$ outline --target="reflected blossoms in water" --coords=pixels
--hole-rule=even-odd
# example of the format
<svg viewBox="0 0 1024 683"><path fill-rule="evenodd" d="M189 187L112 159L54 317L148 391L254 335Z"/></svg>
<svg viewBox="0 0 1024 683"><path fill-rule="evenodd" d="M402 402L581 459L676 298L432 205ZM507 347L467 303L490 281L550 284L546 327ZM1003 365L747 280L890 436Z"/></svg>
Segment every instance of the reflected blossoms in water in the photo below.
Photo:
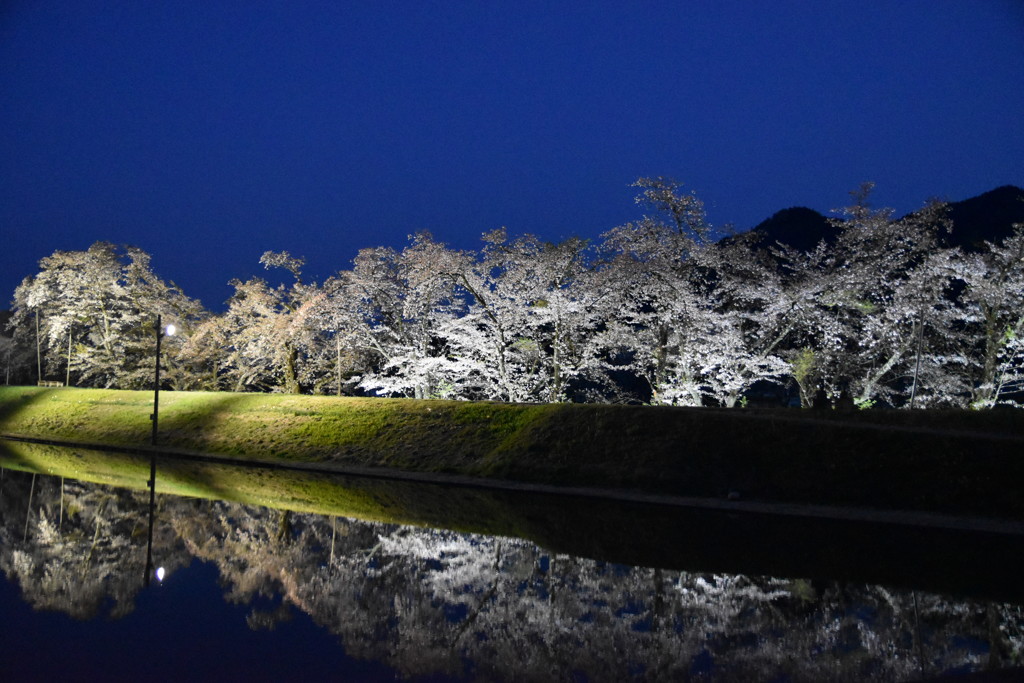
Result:
<svg viewBox="0 0 1024 683"><path fill-rule="evenodd" d="M976 600L823 579L783 578L628 566L552 552L526 540L291 512L224 502L159 495L153 552L170 579L183 575L195 559L217 566L225 602L248 605L242 629L272 630L299 614L307 615L351 656L383 662L407 678L428 675L456 679L519 680L911 680L952 671L970 671L1019 665L1024 651L1024 614L1019 604ZM79 619L122 618L140 601L145 567L148 496L141 492L6 471L0 491L0 568L36 610L58 610Z"/></svg>

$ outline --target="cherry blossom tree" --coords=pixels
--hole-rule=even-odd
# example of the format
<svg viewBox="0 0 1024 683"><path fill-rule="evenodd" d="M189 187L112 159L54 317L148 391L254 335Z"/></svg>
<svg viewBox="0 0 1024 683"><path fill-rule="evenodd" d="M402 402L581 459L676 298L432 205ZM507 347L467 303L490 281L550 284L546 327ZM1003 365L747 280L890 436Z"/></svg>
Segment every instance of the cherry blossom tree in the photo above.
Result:
<svg viewBox="0 0 1024 683"><path fill-rule="evenodd" d="M318 286L304 284L301 277L304 261L285 252L267 251L259 261L266 269L282 268L292 275L292 284L273 287L261 278L231 282L236 291L228 303L228 311L219 320L225 331L203 330L213 338L226 340L228 345L224 369L235 391L248 390L280 390L286 393L300 393L301 367L313 344L317 329L309 322L315 302L322 294Z"/></svg>
<svg viewBox="0 0 1024 683"><path fill-rule="evenodd" d="M637 201L661 212L605 233L602 248L607 274L616 281L617 301L601 334L610 369L623 369L642 379L648 385L652 402L696 406L710 404L734 406L745 390L760 380L772 380L784 373L785 363L776 355L781 339L778 305L771 293L779 281L767 263L762 263L746 240L734 240L722 245L711 240L712 229L704 219L703 206L694 195L683 193L678 184L662 179L640 179L636 185L644 189Z"/></svg>
<svg viewBox="0 0 1024 683"><path fill-rule="evenodd" d="M706 253L711 248L707 228L693 226L693 215L703 210L692 196L679 194L676 186L669 188L659 183L656 206L672 218L671 224L660 217L645 216L642 220L615 228L604 235L601 247L606 266L617 281L615 312L602 335L609 359L646 382L652 402L700 406L703 401L699 365L707 350L700 346L711 340L711 308ZM670 197L676 197L680 206L673 208ZM637 202L644 202L646 195L642 194Z"/></svg>
<svg viewBox="0 0 1024 683"><path fill-rule="evenodd" d="M321 287L322 294L314 299L309 314L310 323L318 332L316 344L311 347L304 366L303 381L312 388L313 393L332 393L339 395L352 393L365 374L372 371L375 353L370 344L366 343L370 338L369 326L360 311L358 289L351 271L343 271L325 281Z"/></svg>
<svg viewBox="0 0 1024 683"><path fill-rule="evenodd" d="M986 243L984 252L965 257L964 278L967 285L963 297L969 320L977 331L973 347L964 350L973 362L964 365L968 369L971 394L970 405L977 408L990 407L997 404L1021 405L1006 398L1024 391L1024 225L1016 224L1012 234L1000 244Z"/></svg>
<svg viewBox="0 0 1024 683"><path fill-rule="evenodd" d="M480 397L508 401L566 401L574 384L598 381L599 364L595 360L594 334L603 319L610 292L594 277L589 262L589 246L584 240L570 239L556 244L543 242L530 234L510 241L504 229L484 234L484 246L478 259L464 262L457 281L472 297L467 313L449 331L453 353L469 362Z"/></svg>
<svg viewBox="0 0 1024 683"><path fill-rule="evenodd" d="M812 252L777 249L787 275L786 288L795 322L790 336L790 361L803 398L822 390L834 398L842 395L864 406L880 399L894 405L906 405L919 375L922 340L939 342L956 324L951 295L957 276L955 252L939 248L938 233L949 228L944 205L933 203L902 219L894 219L890 209L872 210L868 202L871 188L870 182L853 193L855 203L842 211L842 218L834 219L839 231L835 244L820 243Z"/></svg>
<svg viewBox="0 0 1024 683"><path fill-rule="evenodd" d="M203 316L204 311L198 302L189 298L176 286L157 277L150 267L150 255L132 246L121 250L109 243L97 242L86 251L58 251L40 261L40 273L26 278L15 291L12 327L23 337L36 336L47 372L55 374L62 368L80 383L123 388L141 388L151 382L154 338L153 324L158 313L168 323L173 323L186 334ZM174 376L174 359L182 338L167 339L167 359L170 378Z"/></svg>
<svg viewBox="0 0 1024 683"><path fill-rule="evenodd" d="M400 252L389 248L363 249L357 256L346 291L356 298L363 325L361 334L357 333L357 342L378 355L379 367L375 372L368 372L360 384L363 389L385 395L403 395L416 398L453 397L455 382L461 382L467 371L462 360L451 355L441 330L454 318L464 314L466 298L454 279L464 255L434 241L429 234L420 233L411 237L411 244Z"/></svg>

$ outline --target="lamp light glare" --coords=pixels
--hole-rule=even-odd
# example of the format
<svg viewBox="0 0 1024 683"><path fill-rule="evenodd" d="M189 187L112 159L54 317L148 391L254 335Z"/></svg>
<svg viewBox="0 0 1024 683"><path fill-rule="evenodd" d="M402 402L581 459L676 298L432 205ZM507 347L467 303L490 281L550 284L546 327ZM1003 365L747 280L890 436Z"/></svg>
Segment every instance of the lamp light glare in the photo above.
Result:
<svg viewBox="0 0 1024 683"><path fill-rule="evenodd" d="M173 336L176 332L176 326L172 324L170 324L166 326L165 330L165 334L168 336Z"/></svg>
<svg viewBox="0 0 1024 683"><path fill-rule="evenodd" d="M165 576L165 567L158 567L155 574L157 581L162 582Z"/></svg>

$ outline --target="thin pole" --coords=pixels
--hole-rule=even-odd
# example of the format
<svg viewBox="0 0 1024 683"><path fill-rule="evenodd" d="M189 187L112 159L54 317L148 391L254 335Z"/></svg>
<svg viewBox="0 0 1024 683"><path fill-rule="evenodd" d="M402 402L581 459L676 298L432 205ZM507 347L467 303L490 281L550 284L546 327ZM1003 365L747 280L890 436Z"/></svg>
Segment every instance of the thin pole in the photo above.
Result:
<svg viewBox="0 0 1024 683"><path fill-rule="evenodd" d="M335 542L336 530L336 517L332 516L331 518L332 532L330 555L328 572L329 574L333 573L334 561Z"/></svg>
<svg viewBox="0 0 1024 683"><path fill-rule="evenodd" d="M65 386L70 386L70 366L71 362L72 342L72 333L69 328L69 335L68 352L66 374L66 379Z"/></svg>
<svg viewBox="0 0 1024 683"><path fill-rule="evenodd" d="M155 480L156 472L155 453L151 453L150 468L150 478L148 482L150 490L149 515L148 526L147 549L147 556L144 582L146 587L150 587L151 578L153 567L152 555L153 533L155 510Z"/></svg>
<svg viewBox="0 0 1024 683"><path fill-rule="evenodd" d="M27 542L27 536L30 518L31 508L34 491L34 486L37 474L33 473L31 482L30 493L27 510L26 511L26 518L24 532L23 542Z"/></svg>
<svg viewBox="0 0 1024 683"><path fill-rule="evenodd" d="M37 347L37 379L40 383L42 380L41 365L41 345L39 333L39 314L37 310L35 317L35 327Z"/></svg>
<svg viewBox="0 0 1024 683"><path fill-rule="evenodd" d="M160 358L162 331L162 322L161 315L158 314L156 321L156 345L153 412L151 416L152 425L151 444L155 446L157 442L160 375Z"/></svg>

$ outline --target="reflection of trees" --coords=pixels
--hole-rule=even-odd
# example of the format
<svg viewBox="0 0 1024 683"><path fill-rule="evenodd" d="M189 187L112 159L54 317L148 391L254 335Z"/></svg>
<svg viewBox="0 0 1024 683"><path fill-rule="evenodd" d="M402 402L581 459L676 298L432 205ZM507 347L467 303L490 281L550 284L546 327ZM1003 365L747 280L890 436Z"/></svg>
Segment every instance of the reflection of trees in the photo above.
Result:
<svg viewBox="0 0 1024 683"><path fill-rule="evenodd" d="M298 608L340 638L349 655L381 660L405 673L529 680L578 677L593 680L706 678L712 680L904 680L935 675L954 668L972 669L1020 664L1024 650L1024 615L1020 606L974 602L842 583L634 568L548 552L527 541L278 511L218 501L163 498L159 515L157 546L161 559L181 550L219 566L227 600L254 606L247 623L253 628L272 628ZM67 481L64 492L64 516L60 517L60 480L38 477L33 491L30 476L7 472L0 495L1 569L21 583L26 599L38 608L59 609L79 617L126 614L141 583L145 541L145 495ZM33 496L27 540L23 539L30 492Z"/></svg>
<svg viewBox="0 0 1024 683"><path fill-rule="evenodd" d="M132 611L136 592L141 588L145 567L148 497L142 493L62 479L5 471L0 502L2 521L0 525L0 570L20 583L25 600L38 609L63 611L76 618L87 619L105 614L119 618ZM156 536L154 543L160 558L172 559L173 538L164 534Z"/></svg>
<svg viewBox="0 0 1024 683"><path fill-rule="evenodd" d="M307 565L322 553L315 535L309 534L304 524L306 516L300 516L296 524L292 521L296 516L290 513L264 508L253 508L220 501L190 501L189 514L172 514L169 521L191 554L199 558L216 562L227 590L225 597L228 601L243 604L254 602L257 598L272 599L279 597L308 611L299 594L299 585L312 570ZM271 615L254 611L249 622L270 628L275 620L286 616L283 610Z"/></svg>
<svg viewBox="0 0 1024 683"><path fill-rule="evenodd" d="M951 601L938 596L889 591L885 588L732 575L711 575L619 566L565 555L553 556L527 541L256 509L225 503L208 503L209 515L174 522L198 556L218 563L232 601L277 594L340 637L349 655L383 660L408 675L435 673L491 678L547 679L582 674L591 680L632 678L671 679L707 673L710 678L761 679L768 673L794 680L903 680L959 667L982 668L990 662L985 643L1000 643L991 652L1003 654L1003 663L1020 660L1022 617L1019 607ZM255 615L250 623L266 623L284 614L280 607L271 614Z"/></svg>

